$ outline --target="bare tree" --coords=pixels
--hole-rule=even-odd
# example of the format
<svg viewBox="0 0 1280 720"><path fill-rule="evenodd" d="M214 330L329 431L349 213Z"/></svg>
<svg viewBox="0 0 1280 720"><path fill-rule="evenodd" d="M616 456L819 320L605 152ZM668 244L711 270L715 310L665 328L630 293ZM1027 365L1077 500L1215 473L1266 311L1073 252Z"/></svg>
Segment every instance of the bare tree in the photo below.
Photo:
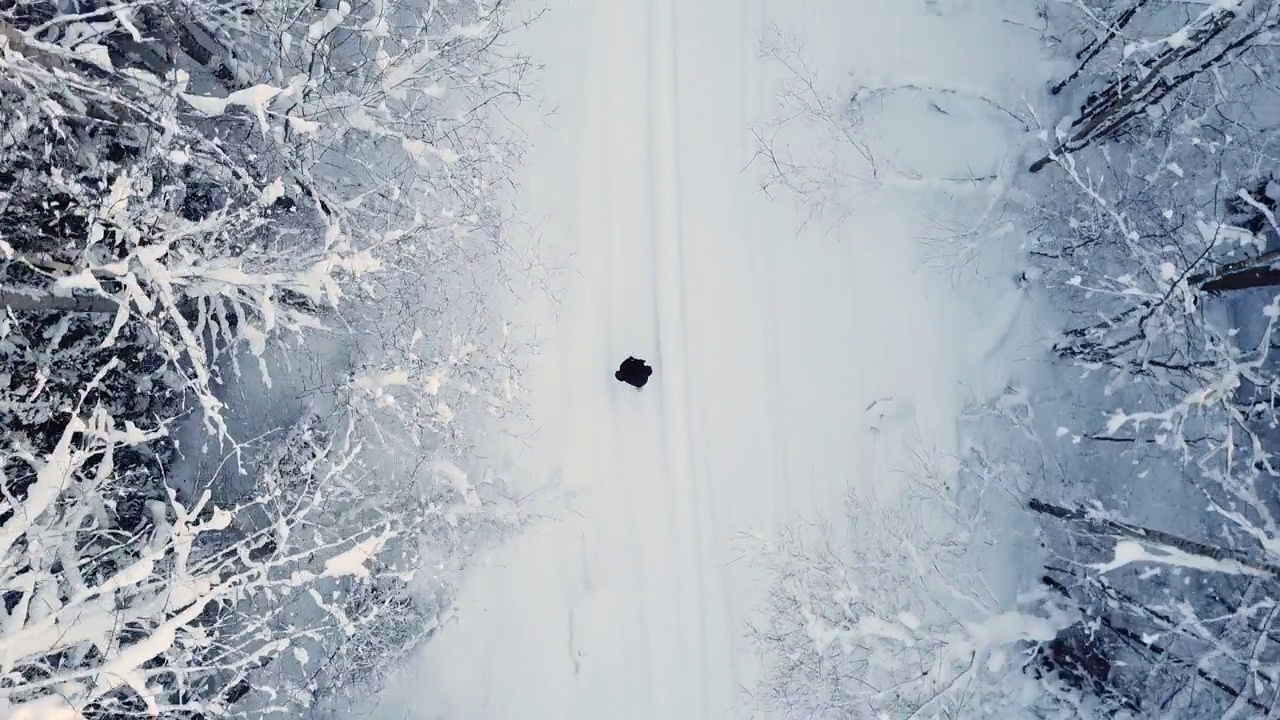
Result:
<svg viewBox="0 0 1280 720"><path fill-rule="evenodd" d="M1076 613L1049 592L1027 593L1018 607L1005 607L993 596L976 567L977 548L990 541L990 520L978 499L987 492L1005 492L989 483L1008 480L979 453L975 453L953 481L942 466L926 462L910 476L908 496L891 504L851 495L847 531L834 532L831 527L798 525L785 530L778 539L750 538L748 544L772 581L765 603L748 632L765 661L764 677L753 694L761 709L786 718L837 717L945 718L1026 717L1094 717L1070 687L1049 676L1038 678L1026 671L1037 647L1077 621ZM952 483L969 487L962 497L951 490Z"/></svg>

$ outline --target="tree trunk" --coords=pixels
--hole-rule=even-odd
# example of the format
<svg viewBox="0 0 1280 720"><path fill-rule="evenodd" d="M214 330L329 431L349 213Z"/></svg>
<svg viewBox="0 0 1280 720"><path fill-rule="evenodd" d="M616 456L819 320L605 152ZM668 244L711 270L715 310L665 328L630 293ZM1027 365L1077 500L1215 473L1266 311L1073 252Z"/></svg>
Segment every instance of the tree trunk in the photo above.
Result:
<svg viewBox="0 0 1280 720"><path fill-rule="evenodd" d="M0 306L14 312L53 311L110 314L116 313L119 305L115 300L98 296L73 295L64 297L28 288L22 289L0 286Z"/></svg>
<svg viewBox="0 0 1280 720"><path fill-rule="evenodd" d="M1211 293L1217 293L1263 287L1268 287L1280 285L1280 269L1275 266L1264 266L1250 269L1221 276L1200 285L1201 290Z"/></svg>
<svg viewBox="0 0 1280 720"><path fill-rule="evenodd" d="M1091 517L1082 510L1061 507L1032 498L1027 505L1033 512L1051 516L1081 526L1092 535L1116 538L1125 538L1170 547L1186 553L1218 561L1230 560L1249 568L1269 574L1276 579L1280 579L1280 566L1251 558L1248 553L1203 543L1145 527L1106 519Z"/></svg>
<svg viewBox="0 0 1280 720"><path fill-rule="evenodd" d="M1214 293L1258 287L1266 287L1280 284L1280 250L1271 250L1254 257L1227 264L1210 271L1193 275L1187 278L1188 284L1203 291Z"/></svg>

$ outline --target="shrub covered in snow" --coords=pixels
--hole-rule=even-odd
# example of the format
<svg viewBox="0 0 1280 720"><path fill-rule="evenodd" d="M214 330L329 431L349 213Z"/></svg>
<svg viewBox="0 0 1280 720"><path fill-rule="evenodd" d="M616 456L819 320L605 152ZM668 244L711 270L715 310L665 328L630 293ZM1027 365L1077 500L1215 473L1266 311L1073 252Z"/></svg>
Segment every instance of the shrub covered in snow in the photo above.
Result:
<svg viewBox="0 0 1280 720"><path fill-rule="evenodd" d="M1088 718L1105 716L1106 705L1035 669L1038 649L1078 622L1079 615L1069 603L1042 590L1025 594L1010 607L997 598L983 580L981 547L998 543L1000 529L987 515L979 500L997 474L976 455L955 477L940 468L926 469L911 479L913 498L892 505L851 496L848 528L800 526L786 530L778 540L756 539L751 545L772 580L766 602L749 632L766 663L764 678L753 694L761 707L784 718L847 717L892 718ZM968 484L967 501L958 501L949 488Z"/></svg>

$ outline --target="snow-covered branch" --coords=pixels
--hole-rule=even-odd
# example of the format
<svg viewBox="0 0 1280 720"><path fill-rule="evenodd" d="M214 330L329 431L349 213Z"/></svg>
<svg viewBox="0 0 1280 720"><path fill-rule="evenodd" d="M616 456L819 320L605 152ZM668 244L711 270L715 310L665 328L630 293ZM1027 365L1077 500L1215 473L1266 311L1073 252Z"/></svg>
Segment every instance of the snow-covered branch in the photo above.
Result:
<svg viewBox="0 0 1280 720"><path fill-rule="evenodd" d="M301 709L376 679L384 665L428 635L448 615L452 575L475 549L523 522L499 478L474 459L477 436L490 416L518 412L519 345L486 300L509 286L503 195L520 148L499 122L506 103L519 100L530 62L503 46L514 21L503 3L334 2L102 1L19 0L0 4L0 386L0 425L8 442L1 467L0 572L8 623L0 641L0 716L297 716ZM263 407L292 403L301 380L279 375L303 364L323 367L309 393L325 411L286 418L255 442L236 437L236 416L270 414L234 405L236 382L263 388ZM201 452L225 451L220 469L206 477L191 470ZM219 442L179 443L182 428L194 419Z"/></svg>

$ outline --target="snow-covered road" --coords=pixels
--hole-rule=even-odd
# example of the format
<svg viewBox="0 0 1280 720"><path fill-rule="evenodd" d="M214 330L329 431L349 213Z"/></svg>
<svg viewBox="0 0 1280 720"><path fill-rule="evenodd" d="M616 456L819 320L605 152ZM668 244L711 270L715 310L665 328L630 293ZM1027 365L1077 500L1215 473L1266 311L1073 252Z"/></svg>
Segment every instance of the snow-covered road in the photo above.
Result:
<svg viewBox="0 0 1280 720"><path fill-rule="evenodd" d="M470 577L457 623L440 635L385 702L381 716L469 720L698 720L745 717L755 668L741 625L760 588L747 562L735 562L734 534L808 516L838 516L849 483L868 493L893 493L893 449L884 445L886 433L944 449L953 448L961 382L970 380L988 333L969 343L974 320L1015 290L1011 281L978 297L923 271L915 238L927 233L926 214L899 190L865 198L856 216L833 234L799 233L800 219L788 206L761 197L747 128L771 110L777 67L757 57L758 38L770 20L811 33L826 66L889 75L898 70L971 87L1010 82L991 56L991 32L966 37L964 22L1001 25L990 8L970 17L938 17L938 3L901 0L795 2L756 0L559 0L531 31L525 48L546 64L546 96L558 108L545 127L531 128L534 147L524 178L531 217L547 240L574 255L556 323L532 309L527 319L543 321L543 353L527 378L540 436L521 466L573 494L575 511L529 535ZM611 373L628 353L645 358L657 368L653 382L641 393L615 382ZM899 154L991 134L991 119L978 119L968 135L962 121L942 139L900 136ZM963 164L999 165L1004 151L968 144ZM955 68L961 57L973 57L977 67ZM880 131L890 153L893 134Z"/></svg>

